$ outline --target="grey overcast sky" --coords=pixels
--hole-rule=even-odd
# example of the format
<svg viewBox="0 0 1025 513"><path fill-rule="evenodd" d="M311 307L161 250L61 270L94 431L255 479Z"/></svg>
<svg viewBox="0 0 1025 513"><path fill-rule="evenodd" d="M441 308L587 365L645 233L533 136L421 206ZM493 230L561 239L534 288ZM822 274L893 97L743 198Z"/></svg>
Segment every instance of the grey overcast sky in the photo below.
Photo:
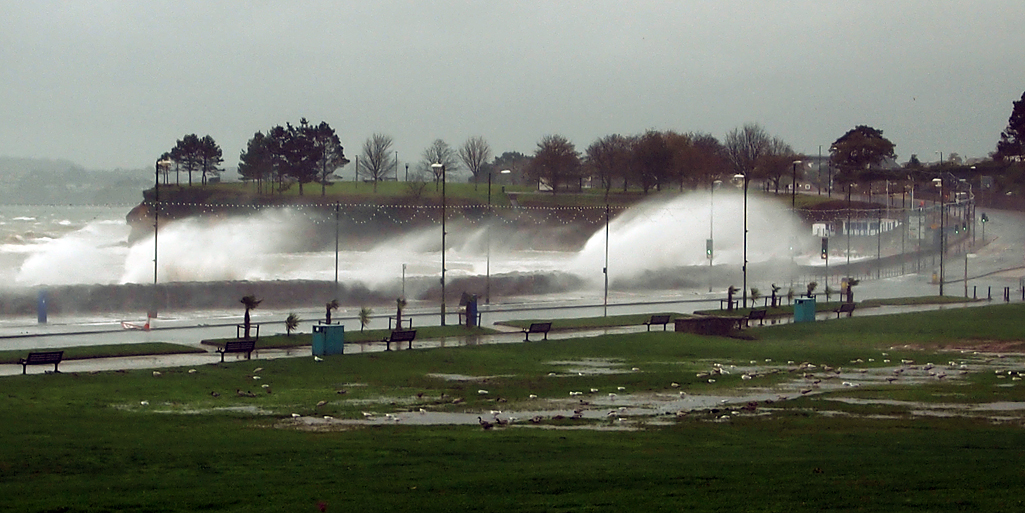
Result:
<svg viewBox="0 0 1025 513"><path fill-rule="evenodd" d="M900 162L917 153L922 161L936 160L938 151L982 158L991 152L1025 86L1025 4L1022 0L754 1L360 1L172 1L0 0L0 156L67 159L91 169L148 167L186 133L209 134L223 147L226 165L233 166L252 133L305 117L314 122L326 121L336 129L350 159L374 131L393 135L401 162L412 161L437 137L456 147L472 135L484 135L496 153L513 150L531 154L542 135L558 133L570 138L581 152L597 138L611 133L636 134L648 129L707 132L719 137L747 122L757 122L801 152L815 154L857 124L878 127L895 143Z"/></svg>

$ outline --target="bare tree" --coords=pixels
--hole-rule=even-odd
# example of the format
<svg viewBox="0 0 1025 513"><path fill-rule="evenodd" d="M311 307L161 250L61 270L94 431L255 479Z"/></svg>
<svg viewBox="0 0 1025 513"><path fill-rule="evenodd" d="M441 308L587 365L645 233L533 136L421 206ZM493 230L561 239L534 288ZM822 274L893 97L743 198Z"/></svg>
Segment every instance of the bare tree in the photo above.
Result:
<svg viewBox="0 0 1025 513"><path fill-rule="evenodd" d="M745 124L742 128L737 128L728 133L723 144L727 161L736 173L751 177L756 167L760 158L769 153L771 138L761 125L755 124Z"/></svg>
<svg viewBox="0 0 1025 513"><path fill-rule="evenodd" d="M554 195L561 185L579 176L580 166L580 157L573 144L566 137L559 135L546 135L540 141L529 169L529 174L534 178L550 186Z"/></svg>
<svg viewBox="0 0 1025 513"><path fill-rule="evenodd" d="M420 170L416 170L405 182L406 187L413 199L418 201L421 197L427 186L427 174Z"/></svg>
<svg viewBox="0 0 1025 513"><path fill-rule="evenodd" d="M698 183L703 183L710 187L715 180L721 180L726 165L725 148L715 136L705 133L689 133L693 148L693 173Z"/></svg>
<svg viewBox="0 0 1025 513"><path fill-rule="evenodd" d="M433 173L436 186L436 189L442 178L442 170L438 168L433 168L432 164L441 163L444 167L444 171L447 175L459 170L459 161L457 153L446 142L441 139L437 139L422 152L422 159L420 165L421 170Z"/></svg>
<svg viewBox="0 0 1025 513"><path fill-rule="evenodd" d="M770 182L774 187L776 195L779 193L779 186L784 176L791 176L794 161L802 157L795 153L791 146L778 137L773 137L769 143L769 148L766 154L760 157L757 163L756 175L767 180L766 187L767 189Z"/></svg>
<svg viewBox="0 0 1025 513"><path fill-rule="evenodd" d="M661 186L667 181L673 161L673 154L662 133L653 130L645 133L634 146L633 155L644 194L647 194L652 187L661 190Z"/></svg>
<svg viewBox="0 0 1025 513"><path fill-rule="evenodd" d="M393 141L392 137L384 134L375 133L363 143L362 156L360 163L367 177L373 181L374 185L374 189L375 193L377 189L377 183L385 177L386 173L393 169L395 164L392 149Z"/></svg>
<svg viewBox="0 0 1025 513"><path fill-rule="evenodd" d="M480 180L480 173L487 163L491 158L491 148L485 139L481 136L475 136L468 139L458 150L458 156L462 162L470 172L476 185Z"/></svg>
<svg viewBox="0 0 1025 513"><path fill-rule="evenodd" d="M629 166L630 150L630 143L628 139L618 134L614 134L603 137L591 144L586 150L586 166L593 177L598 178L605 192L605 196L607 200L615 178L622 175L625 169Z"/></svg>

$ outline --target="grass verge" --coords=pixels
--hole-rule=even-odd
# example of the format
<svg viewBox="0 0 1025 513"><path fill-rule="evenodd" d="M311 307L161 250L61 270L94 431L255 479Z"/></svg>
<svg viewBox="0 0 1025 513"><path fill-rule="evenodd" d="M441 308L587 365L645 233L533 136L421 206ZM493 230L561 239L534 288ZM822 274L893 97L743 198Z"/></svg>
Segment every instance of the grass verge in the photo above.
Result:
<svg viewBox="0 0 1025 513"><path fill-rule="evenodd" d="M851 397L942 403L963 400L1025 404L1025 388L988 372L974 372L958 382L933 381L926 385L885 384L798 397L724 422L705 409L680 418L664 415L640 420L633 431L581 429L618 426L614 421L564 421L487 430L474 426L422 426L400 423L346 425L324 430L307 427L304 418L362 419L361 412L453 412L487 416L489 410L524 411L570 407L568 391L599 389L587 402L621 386L640 397L685 393L728 397L750 387L771 389L787 372L746 381L738 370L711 383L695 374L718 363L726 369L755 362L796 360L837 367L862 359L866 368L885 366L881 358L946 361L1001 345L1022 344L1024 305L1016 304L863 318L758 328L755 341L744 341L660 331L553 341L330 356L323 359L287 358L204 365L196 368L92 373L0 377L0 485L3 509L14 511L447 511L472 509L486 511L724 511L1021 511L1021 461L1025 453L1025 421L1006 413L1003 420L915 415L915 407L898 404L851 404L833 399ZM1001 360L1007 368L1021 368L1022 357ZM590 365L612 372L575 372Z"/></svg>
<svg viewBox="0 0 1025 513"><path fill-rule="evenodd" d="M77 346L61 348L41 348L37 351L64 351L63 360L84 359L173 354L204 353L202 349L170 343L153 342L153 343L100 345L92 346ZM9 350L0 352L0 364L15 364L21 359L26 357L28 353L37 350Z"/></svg>

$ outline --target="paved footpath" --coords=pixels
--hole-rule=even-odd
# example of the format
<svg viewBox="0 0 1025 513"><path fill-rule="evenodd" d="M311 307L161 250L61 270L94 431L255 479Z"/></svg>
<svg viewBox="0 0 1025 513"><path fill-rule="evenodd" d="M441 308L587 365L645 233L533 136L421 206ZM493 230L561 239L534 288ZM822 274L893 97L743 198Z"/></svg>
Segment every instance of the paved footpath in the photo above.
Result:
<svg viewBox="0 0 1025 513"><path fill-rule="evenodd" d="M59 370L64 373L197 366L219 363L221 356L212 346L200 344L195 337L197 331L215 330L224 338L225 326L194 326L178 326L141 333L134 330L113 330L109 326L51 325L34 326L26 325L16 328L7 327L6 333L0 328L0 344L8 347L13 340L26 347L25 354L43 340L59 344L51 347L65 347L79 345L92 345L75 342L98 340L113 344L124 335L148 338L165 342L178 338L176 334L191 338L187 341L175 341L184 345L204 349L203 353L66 360L60 363ZM505 326L490 326L506 332L490 335L421 340L414 342L413 349L508 343L523 343L523 334L517 329L511 329ZM994 303L978 302L976 303L912 306L893 306L857 309L854 316L880 315L907 312L966 308ZM616 334L645 332L646 326L626 326L613 328L565 331L552 331L548 338L554 340ZM312 358L311 346L304 346L288 349L268 349L256 351L253 355L253 360L299 357ZM377 352L385 350L385 343L366 343L362 344L348 344L344 347L347 353ZM0 376L18 375L22 374L22 366L15 364L0 365ZM28 373L37 374L52 371L51 365L29 366ZM835 312L817 312L817 320L822 321L836 318ZM224 361L230 364L246 361L242 355L228 355ZM766 325L790 322L789 318L768 320ZM20 333L11 335L12 330Z"/></svg>

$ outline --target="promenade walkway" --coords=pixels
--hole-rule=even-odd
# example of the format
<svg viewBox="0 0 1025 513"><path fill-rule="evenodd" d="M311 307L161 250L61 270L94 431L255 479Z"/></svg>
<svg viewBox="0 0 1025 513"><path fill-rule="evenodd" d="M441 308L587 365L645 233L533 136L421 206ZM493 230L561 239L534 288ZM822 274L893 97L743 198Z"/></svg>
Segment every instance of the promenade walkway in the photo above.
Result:
<svg viewBox="0 0 1025 513"><path fill-rule="evenodd" d="M200 339L175 342L186 346L204 349L202 353L65 360L59 366L62 373L80 373L121 370L200 366L220 363L220 356L212 346L200 344ZM64 346L79 345L71 341L80 337L116 340L125 330L112 331L108 326L51 325L23 326L16 328L8 327L0 330L0 347L15 339L30 349L33 341L44 339L58 343L65 338L68 343ZM413 343L413 350L445 347L456 347L489 344L523 343L523 336L519 329L498 325L488 327L505 332L496 334L418 340ZM981 302L937 305L872 307L857 309L855 316L883 315L906 312L970 308L994 303ZM548 340L558 340L606 335L646 332L644 325L608 328L552 331ZM264 349L254 353L252 361L271 359L302 357L313 358L310 345L286 349ZM154 340L167 341L177 332L190 335L197 333L183 325L147 332ZM357 354L367 352L380 352L385 350L385 343L346 344L346 351ZM23 372L21 364L0 365L0 376L19 375ZM836 317L832 311L817 312L817 321L825 322ZM225 363L244 362L244 356L228 355ZM766 326L790 322L790 317L766 321ZM30 374L47 372L48 366L27 369ZM217 329L223 333L226 327L195 326L199 329Z"/></svg>

